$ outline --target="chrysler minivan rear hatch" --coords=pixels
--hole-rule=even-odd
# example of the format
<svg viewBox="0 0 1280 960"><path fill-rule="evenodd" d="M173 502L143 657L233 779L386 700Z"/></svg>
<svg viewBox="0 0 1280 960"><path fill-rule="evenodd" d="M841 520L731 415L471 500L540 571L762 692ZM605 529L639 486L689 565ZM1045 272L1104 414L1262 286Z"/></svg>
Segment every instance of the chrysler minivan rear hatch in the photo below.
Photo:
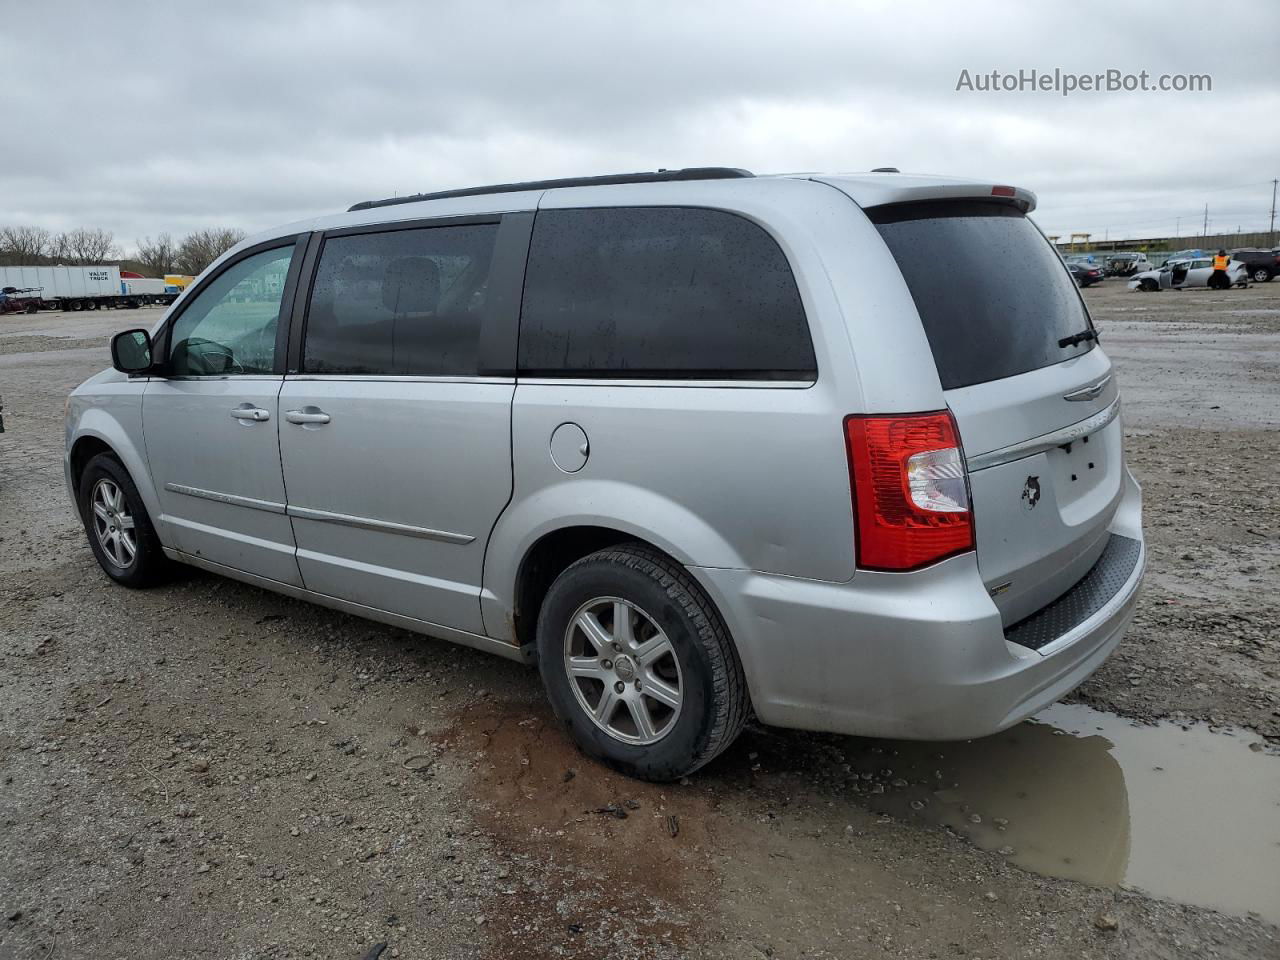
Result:
<svg viewBox="0 0 1280 960"><path fill-rule="evenodd" d="M1118 398L1109 360L1096 344L1096 333L1079 292L1055 249L1024 213L1026 204L994 198L965 197L879 205L865 210L891 252L912 295L931 348L948 407L956 420L968 469L979 569L1007 627L1057 599L1088 573L1108 544L1108 526L1121 498L1123 470Z"/></svg>

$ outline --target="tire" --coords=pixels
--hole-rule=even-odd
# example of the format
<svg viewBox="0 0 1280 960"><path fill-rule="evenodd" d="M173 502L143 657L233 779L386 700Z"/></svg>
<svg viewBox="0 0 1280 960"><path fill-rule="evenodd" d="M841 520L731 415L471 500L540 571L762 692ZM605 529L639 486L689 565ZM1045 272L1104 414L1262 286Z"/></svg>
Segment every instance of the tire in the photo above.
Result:
<svg viewBox="0 0 1280 960"><path fill-rule="evenodd" d="M1264 267L1253 270L1251 276L1254 282L1261 283L1269 281L1272 275L1270 271Z"/></svg>
<svg viewBox="0 0 1280 960"><path fill-rule="evenodd" d="M724 624L707 596L681 565L646 545L633 543L607 548L576 561L558 576L547 593L539 613L536 635L539 668L553 709L584 753L627 775L657 782L679 779L711 761L735 740L749 716L750 704L742 667ZM592 716L608 694L613 707L604 709L606 726ZM584 613L593 617L598 648L589 641ZM575 657L580 675L570 677L569 656ZM619 631L620 615L625 615L630 627ZM640 716L648 718L647 731Z"/></svg>
<svg viewBox="0 0 1280 960"><path fill-rule="evenodd" d="M1159 286L1158 282L1149 278L1144 278L1140 283L1140 290L1147 292L1155 292L1159 290Z"/></svg>
<svg viewBox="0 0 1280 960"><path fill-rule="evenodd" d="M92 458L82 472L79 484L79 503L81 516L92 552L105 573L118 583L131 588L144 588L165 581L171 565L163 551L137 489L127 471L113 454L102 453ZM122 519L133 524L131 529L118 522Z"/></svg>

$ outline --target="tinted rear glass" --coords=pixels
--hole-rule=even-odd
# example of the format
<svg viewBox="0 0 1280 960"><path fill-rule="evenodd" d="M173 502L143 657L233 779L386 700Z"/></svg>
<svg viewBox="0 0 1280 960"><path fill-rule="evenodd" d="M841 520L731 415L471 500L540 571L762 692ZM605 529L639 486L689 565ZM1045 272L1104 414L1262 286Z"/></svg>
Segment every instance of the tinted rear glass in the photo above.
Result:
<svg viewBox="0 0 1280 960"><path fill-rule="evenodd" d="M326 238L311 294L303 352L306 372L328 374L471 376L477 374L479 337L497 226L486 224L407 229Z"/></svg>
<svg viewBox="0 0 1280 960"><path fill-rule="evenodd" d="M689 378L814 378L816 364L806 319L792 271L777 243L759 226L741 217L719 211L687 208L600 208L538 212L527 267L520 328L519 367L528 374L555 376Z"/></svg>
<svg viewBox="0 0 1280 960"><path fill-rule="evenodd" d="M1064 348L1057 341L1091 327L1075 284L1054 248L1022 213L1009 205L973 201L955 201L879 207L867 211L894 257L914 299L928 338L944 390L1013 376L1063 361L1093 349L1092 341Z"/></svg>

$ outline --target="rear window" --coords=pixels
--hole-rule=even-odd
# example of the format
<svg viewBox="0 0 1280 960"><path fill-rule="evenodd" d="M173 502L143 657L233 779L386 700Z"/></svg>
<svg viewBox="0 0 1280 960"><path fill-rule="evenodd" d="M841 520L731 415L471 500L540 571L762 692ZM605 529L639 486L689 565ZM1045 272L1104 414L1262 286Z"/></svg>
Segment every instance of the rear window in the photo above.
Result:
<svg viewBox="0 0 1280 960"><path fill-rule="evenodd" d="M519 368L527 374L550 376L737 379L742 378L813 379L817 367L806 319L791 267L775 241L760 226L738 216L711 209L665 208L605 208L541 211L536 216L526 274L519 338Z"/></svg>
<svg viewBox="0 0 1280 960"><path fill-rule="evenodd" d="M953 389L1021 374L1084 354L1094 347L1090 341L1063 348L1057 341L1088 329L1091 325L1073 279L1050 243L1020 211L1008 205L977 201L952 201L885 206L866 210L895 259L913 297L931 347L943 388Z"/></svg>

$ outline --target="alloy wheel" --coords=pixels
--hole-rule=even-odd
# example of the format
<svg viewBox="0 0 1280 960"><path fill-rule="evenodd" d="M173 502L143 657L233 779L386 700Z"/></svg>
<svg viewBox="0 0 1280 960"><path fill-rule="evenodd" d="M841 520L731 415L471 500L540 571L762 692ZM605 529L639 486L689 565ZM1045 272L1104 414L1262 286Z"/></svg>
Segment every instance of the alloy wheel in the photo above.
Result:
<svg viewBox="0 0 1280 960"><path fill-rule="evenodd" d="M93 513L94 532L105 556L117 568L126 569L132 564L137 554L135 523L121 488L114 480L102 478L95 483L90 501Z"/></svg>
<svg viewBox="0 0 1280 960"><path fill-rule="evenodd" d="M585 602L573 615L566 630L563 647L564 667L577 702L597 726L618 740L634 745L651 745L671 732L680 714L685 692L681 668L671 641L652 618L632 602L613 597L600 597Z"/></svg>

